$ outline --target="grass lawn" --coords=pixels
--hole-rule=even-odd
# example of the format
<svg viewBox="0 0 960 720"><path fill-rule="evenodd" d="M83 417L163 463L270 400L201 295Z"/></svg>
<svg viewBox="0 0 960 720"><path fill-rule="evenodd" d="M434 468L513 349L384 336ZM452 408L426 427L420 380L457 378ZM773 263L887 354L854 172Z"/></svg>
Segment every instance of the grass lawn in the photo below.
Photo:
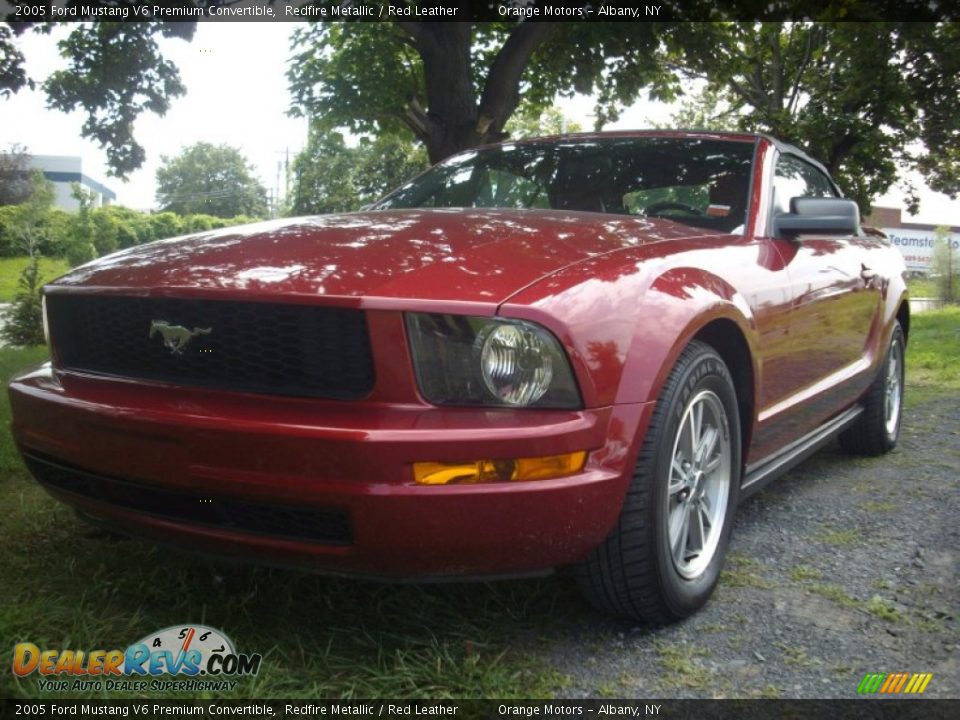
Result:
<svg viewBox="0 0 960 720"><path fill-rule="evenodd" d="M22 271L29 261L28 257L0 258L0 303L11 302L18 291L18 282ZM41 257L40 262L41 279L47 283L68 271L69 267L65 259Z"/></svg>
<svg viewBox="0 0 960 720"><path fill-rule="evenodd" d="M905 400L907 408L920 404L946 391L960 392L960 313L960 306L952 306L917 314L912 317L907 350L907 391Z"/></svg>
<svg viewBox="0 0 960 720"><path fill-rule="evenodd" d="M925 276L911 277L907 282L910 296L914 298L933 298L937 297L936 282L932 279Z"/></svg>
<svg viewBox="0 0 960 720"><path fill-rule="evenodd" d="M6 431L0 433L0 574L5 589L0 599L0 633L9 654L15 642L31 641L42 648L121 649L152 632L172 625L195 622L219 628L232 638L239 652L264 654L260 675L222 696L232 698L378 698L549 697L565 680L545 666L540 650L575 632L579 621L589 612L568 578L514 581L488 584L388 585L329 579L302 573L217 562L134 541L110 538L78 521L69 509L51 499L27 478ZM960 355L960 308L915 315L908 350L908 391L915 406L921 397L960 392L960 374L954 363ZM9 670L0 673L0 697L64 697L38 691L35 675L18 682ZM4 380L21 367L44 358L44 349L0 349L0 374ZM0 400L0 422L9 423L9 409L5 392ZM92 696L123 697L130 694L102 692Z"/></svg>

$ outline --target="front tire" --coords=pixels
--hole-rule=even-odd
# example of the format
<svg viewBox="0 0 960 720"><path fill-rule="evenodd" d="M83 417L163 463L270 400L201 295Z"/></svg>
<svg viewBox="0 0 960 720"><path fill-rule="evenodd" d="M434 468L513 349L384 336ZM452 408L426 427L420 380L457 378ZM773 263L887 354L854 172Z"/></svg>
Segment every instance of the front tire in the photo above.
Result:
<svg viewBox="0 0 960 720"><path fill-rule="evenodd" d="M659 623L686 618L705 604L718 580L728 545L740 485L741 447L738 409L733 381L723 360L710 346L695 340L683 351L662 392L647 431L617 525L605 541L576 568L577 581L586 598L599 609L616 616Z"/></svg>
<svg viewBox="0 0 960 720"><path fill-rule="evenodd" d="M889 345L878 374L864 398L864 411L854 424L840 435L840 444L845 451L856 454L871 456L881 455L893 449L898 441L901 427L905 369L905 337L899 322L895 321Z"/></svg>

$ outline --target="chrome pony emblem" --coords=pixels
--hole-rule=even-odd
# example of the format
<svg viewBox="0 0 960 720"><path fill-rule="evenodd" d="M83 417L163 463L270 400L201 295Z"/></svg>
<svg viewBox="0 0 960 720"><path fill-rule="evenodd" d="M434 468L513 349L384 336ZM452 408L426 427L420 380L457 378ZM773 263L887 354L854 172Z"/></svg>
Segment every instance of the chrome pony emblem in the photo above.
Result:
<svg viewBox="0 0 960 720"><path fill-rule="evenodd" d="M163 340L163 345L170 350L173 355L181 354L193 337L199 335L207 335L212 332L212 328L195 328L191 330L179 325L172 325L164 320L153 320L150 327L149 338L152 339L155 334L159 332Z"/></svg>

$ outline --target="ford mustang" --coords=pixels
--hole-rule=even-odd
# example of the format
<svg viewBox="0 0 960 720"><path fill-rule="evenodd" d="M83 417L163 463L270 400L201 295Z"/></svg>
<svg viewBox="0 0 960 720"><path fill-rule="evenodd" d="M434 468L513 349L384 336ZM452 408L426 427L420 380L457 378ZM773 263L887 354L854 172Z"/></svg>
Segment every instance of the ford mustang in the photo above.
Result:
<svg viewBox="0 0 960 720"><path fill-rule="evenodd" d="M909 316L902 259L881 234L861 228L857 205L843 197L823 166L798 149L763 135L667 131L584 134L501 144L452 156L362 212L273 221L166 240L131 248L81 266L44 288L51 361L23 372L10 383L14 436L29 470L52 495L112 529L198 550L349 575L422 579L527 575L569 565L588 600L613 615L662 622L686 617L704 604L718 581L739 502L837 436L849 451L875 455L891 450L899 437Z"/></svg>

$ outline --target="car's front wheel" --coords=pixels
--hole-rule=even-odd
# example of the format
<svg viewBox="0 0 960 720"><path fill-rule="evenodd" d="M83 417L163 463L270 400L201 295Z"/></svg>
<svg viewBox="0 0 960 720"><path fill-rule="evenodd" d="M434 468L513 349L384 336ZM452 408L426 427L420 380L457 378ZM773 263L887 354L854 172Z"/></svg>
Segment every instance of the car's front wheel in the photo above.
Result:
<svg viewBox="0 0 960 720"><path fill-rule="evenodd" d="M695 340L683 351L660 396L644 440L617 526L605 542L577 567L578 583L588 600L603 611L623 617L666 623L689 616L705 603L716 585L726 552L738 494L741 462L740 427L734 383L723 360L710 346Z"/></svg>

